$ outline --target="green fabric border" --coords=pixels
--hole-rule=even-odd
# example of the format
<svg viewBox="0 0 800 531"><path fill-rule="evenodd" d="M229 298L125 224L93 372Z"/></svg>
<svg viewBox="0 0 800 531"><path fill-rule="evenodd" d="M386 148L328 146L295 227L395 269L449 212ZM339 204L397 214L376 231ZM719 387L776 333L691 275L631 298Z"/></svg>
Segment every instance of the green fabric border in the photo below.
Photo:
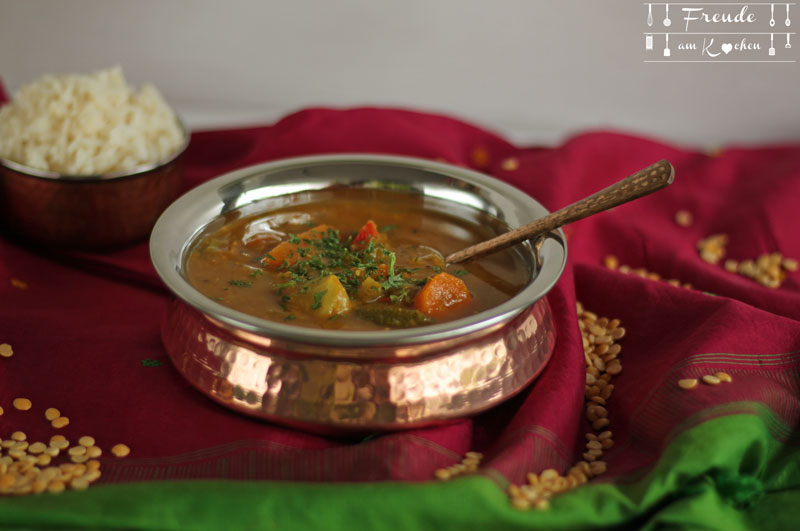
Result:
<svg viewBox="0 0 800 531"><path fill-rule="evenodd" d="M86 491L0 499L0 526L12 529L38 529L42 528L199 530L272 529L334 530L371 529L413 530L516 529L584 529L596 527L622 526L639 529L787 529L796 527L800 519L800 447L784 445L770 436L766 418L743 414L712 419L677 436L664 452L658 463L640 479L626 484L624 477L608 483L599 481L556 497L547 511L518 511L511 508L503 491L487 477L472 476L446 482L398 483L319 484L278 482L213 481L150 482L95 486Z"/></svg>

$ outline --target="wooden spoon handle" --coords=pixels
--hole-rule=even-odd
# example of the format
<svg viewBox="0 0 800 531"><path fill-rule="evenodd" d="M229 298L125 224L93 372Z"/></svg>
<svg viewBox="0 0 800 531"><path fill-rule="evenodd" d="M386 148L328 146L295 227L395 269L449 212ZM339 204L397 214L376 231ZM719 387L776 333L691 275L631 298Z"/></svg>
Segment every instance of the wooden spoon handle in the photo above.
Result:
<svg viewBox="0 0 800 531"><path fill-rule="evenodd" d="M661 189L672 183L674 178L674 168L667 160L661 160L596 193L522 227L453 253L446 258L446 263L452 264L487 255L506 248L523 241L554 230L564 225L584 218L646 195Z"/></svg>

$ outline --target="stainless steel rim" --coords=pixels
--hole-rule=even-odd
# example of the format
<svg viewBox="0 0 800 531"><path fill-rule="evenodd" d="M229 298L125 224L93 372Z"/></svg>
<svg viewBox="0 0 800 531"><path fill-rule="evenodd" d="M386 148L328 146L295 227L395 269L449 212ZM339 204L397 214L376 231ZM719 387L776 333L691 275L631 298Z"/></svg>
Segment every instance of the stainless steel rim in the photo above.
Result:
<svg viewBox="0 0 800 531"><path fill-rule="evenodd" d="M514 228L549 213L542 205L516 188L484 174L446 164L409 157L357 154L337 154L292 158L256 165L231 172L211 180L184 194L161 215L151 234L150 253L155 269L169 289L185 302L211 317L236 329L292 342L343 347L362 347L424 343L466 336L509 320L547 293L559 278L565 266L567 254L563 233L559 230L554 236L545 240L540 250L542 265L532 282L517 295L499 306L472 316L445 323L417 328L386 331L346 331L313 329L263 320L226 307L208 298L192 287L182 275L184 260L196 236L210 223L226 212L252 204L262 199L345 184L365 186L364 176L373 174L376 182L387 182L410 187L417 192L463 202L497 215ZM388 172L393 179L377 179ZM528 245L526 249L533 261L533 251Z"/></svg>

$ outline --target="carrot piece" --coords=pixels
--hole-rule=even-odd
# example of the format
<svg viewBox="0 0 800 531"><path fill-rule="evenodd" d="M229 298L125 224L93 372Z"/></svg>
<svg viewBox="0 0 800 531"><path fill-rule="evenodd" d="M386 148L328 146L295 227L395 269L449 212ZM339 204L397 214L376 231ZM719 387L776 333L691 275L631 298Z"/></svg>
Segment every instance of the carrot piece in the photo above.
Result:
<svg viewBox="0 0 800 531"><path fill-rule="evenodd" d="M472 297L463 281L459 278L446 272L442 272L430 278L417 295L414 302L416 309L430 316L437 316L445 313L449 310L455 307L470 301Z"/></svg>
<svg viewBox="0 0 800 531"><path fill-rule="evenodd" d="M374 221L368 220L366 224L360 229L351 243L351 248L356 249L365 248L371 238L377 238L379 234L377 226Z"/></svg>
<svg viewBox="0 0 800 531"><path fill-rule="evenodd" d="M323 224L297 235L301 243L293 243L286 241L280 243L270 251L263 261L263 264L268 267L277 268L281 266L285 261L290 265L296 263L300 258L298 250L301 248L311 248L310 244L302 240L315 240L323 238L331 227Z"/></svg>

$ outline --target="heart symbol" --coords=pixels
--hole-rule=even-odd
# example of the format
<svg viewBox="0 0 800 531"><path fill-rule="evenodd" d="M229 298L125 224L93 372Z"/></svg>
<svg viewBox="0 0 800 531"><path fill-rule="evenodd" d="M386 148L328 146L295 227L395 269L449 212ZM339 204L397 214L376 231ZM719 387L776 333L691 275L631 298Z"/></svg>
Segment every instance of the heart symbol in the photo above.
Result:
<svg viewBox="0 0 800 531"><path fill-rule="evenodd" d="M725 43L721 45L721 50L727 55L733 48L732 44L730 43Z"/></svg>

